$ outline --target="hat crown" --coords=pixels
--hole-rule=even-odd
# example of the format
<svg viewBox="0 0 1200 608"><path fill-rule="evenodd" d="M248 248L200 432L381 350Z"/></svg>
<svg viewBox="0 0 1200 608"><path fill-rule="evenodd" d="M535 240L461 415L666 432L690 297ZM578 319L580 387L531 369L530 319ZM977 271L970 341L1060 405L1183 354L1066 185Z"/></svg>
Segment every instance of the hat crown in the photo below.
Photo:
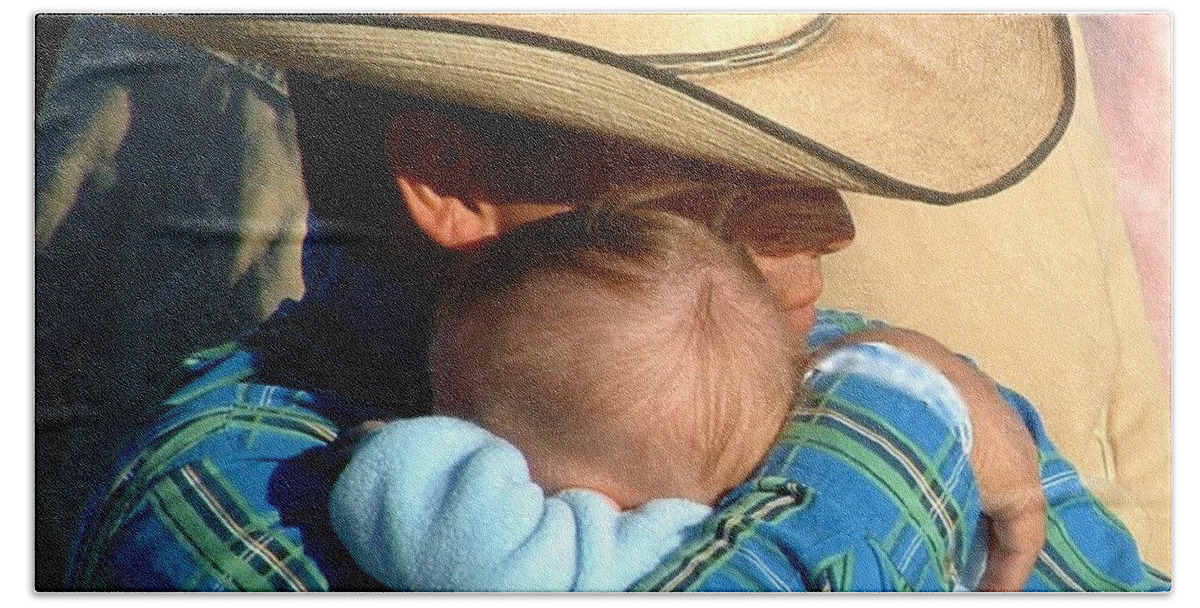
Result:
<svg viewBox="0 0 1200 608"><path fill-rule="evenodd" d="M535 32L584 44L622 55L649 55L695 53L720 53L757 45L770 44L804 30L821 17L813 14L684 14L678 13L632 14L625 13L541 14L502 14L469 14L439 15L439 17Z"/></svg>

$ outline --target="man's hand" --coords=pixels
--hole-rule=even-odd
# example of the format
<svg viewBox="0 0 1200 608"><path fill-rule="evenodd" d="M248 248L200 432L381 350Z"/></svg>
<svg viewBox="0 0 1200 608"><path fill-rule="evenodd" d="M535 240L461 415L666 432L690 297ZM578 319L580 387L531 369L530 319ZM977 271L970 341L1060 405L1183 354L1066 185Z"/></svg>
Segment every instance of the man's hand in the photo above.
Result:
<svg viewBox="0 0 1200 608"><path fill-rule="evenodd" d="M1041 486L1037 451L1031 436L1017 415L1001 397L993 380L928 336L907 330L887 328L854 333L837 340L814 354L810 361L817 361L831 350L851 343L882 342L916 356L940 371L954 387L967 405L973 436L970 458L979 486L981 504L989 534L987 566L978 587L979 591L1019 591L1024 585L1045 542L1045 501Z"/></svg>

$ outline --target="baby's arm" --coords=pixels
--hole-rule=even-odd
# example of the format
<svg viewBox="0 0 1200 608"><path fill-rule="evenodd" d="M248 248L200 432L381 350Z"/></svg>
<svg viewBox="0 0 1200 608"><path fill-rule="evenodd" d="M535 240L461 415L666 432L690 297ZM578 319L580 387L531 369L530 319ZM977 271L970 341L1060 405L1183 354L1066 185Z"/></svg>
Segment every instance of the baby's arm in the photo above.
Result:
<svg viewBox="0 0 1200 608"><path fill-rule="evenodd" d="M394 422L365 438L336 483L330 500L330 517L335 530L359 566L390 588L406 590L501 591L619 591L628 587L684 541L691 528L711 514L710 507L681 500L656 500L634 511L618 512L606 497L588 490L570 490L548 498L530 479L526 461L513 445L470 423L453 418L427 417Z"/></svg>
<svg viewBox="0 0 1200 608"><path fill-rule="evenodd" d="M1013 591L1020 590L1029 576L1045 539L1045 502L1041 487L1037 451L1032 438L1019 417L1001 397L993 380L933 339L919 333L901 329L885 328L853 333L824 347L810 359L815 362L841 346L852 343L877 342L888 344L916 356L938 370L954 387L966 405L972 429L969 457L979 485L981 505L989 526L987 566L978 586L978 590Z"/></svg>

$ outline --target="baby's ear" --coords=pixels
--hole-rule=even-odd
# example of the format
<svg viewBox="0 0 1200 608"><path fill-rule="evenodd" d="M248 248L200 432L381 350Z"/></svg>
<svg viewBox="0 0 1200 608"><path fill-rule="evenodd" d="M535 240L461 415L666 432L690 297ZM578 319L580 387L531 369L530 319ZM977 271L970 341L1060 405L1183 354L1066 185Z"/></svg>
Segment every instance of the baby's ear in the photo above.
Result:
<svg viewBox="0 0 1200 608"><path fill-rule="evenodd" d="M426 110L403 112L394 119L385 143L389 167L402 197L415 223L435 242L452 249L466 247L494 236L499 232L495 205L483 197L472 182L471 164L479 151L466 130L441 114Z"/></svg>

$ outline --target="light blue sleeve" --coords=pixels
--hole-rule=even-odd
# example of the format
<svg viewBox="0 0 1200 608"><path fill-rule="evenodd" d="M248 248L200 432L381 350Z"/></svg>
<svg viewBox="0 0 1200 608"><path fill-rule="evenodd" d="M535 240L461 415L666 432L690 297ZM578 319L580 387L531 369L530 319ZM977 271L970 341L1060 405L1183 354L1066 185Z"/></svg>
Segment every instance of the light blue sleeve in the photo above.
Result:
<svg viewBox="0 0 1200 608"><path fill-rule="evenodd" d="M393 422L365 440L335 484L330 501L330 517L335 530L359 566L390 589L420 591L621 591L655 567L669 552L684 543L711 511L709 507L679 499L655 500L636 510L620 512L601 494L587 490L569 490L547 498L540 487L531 481L526 461L515 446L471 423L447 417L425 417Z"/></svg>

